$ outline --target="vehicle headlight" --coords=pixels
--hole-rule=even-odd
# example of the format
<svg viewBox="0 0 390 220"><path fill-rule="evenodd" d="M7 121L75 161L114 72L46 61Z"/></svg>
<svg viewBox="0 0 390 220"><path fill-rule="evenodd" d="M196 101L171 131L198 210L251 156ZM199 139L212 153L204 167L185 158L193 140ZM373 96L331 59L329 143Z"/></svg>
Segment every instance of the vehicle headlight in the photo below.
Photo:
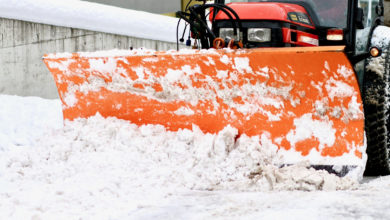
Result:
<svg viewBox="0 0 390 220"><path fill-rule="evenodd" d="M219 33L219 37L223 39L232 39L237 40L241 39L239 37L239 29L237 29L237 36L234 36L234 29L232 28L220 28Z"/></svg>
<svg viewBox="0 0 390 220"><path fill-rule="evenodd" d="M248 41L253 42L267 42L271 41L271 29L267 28L249 28L248 31Z"/></svg>

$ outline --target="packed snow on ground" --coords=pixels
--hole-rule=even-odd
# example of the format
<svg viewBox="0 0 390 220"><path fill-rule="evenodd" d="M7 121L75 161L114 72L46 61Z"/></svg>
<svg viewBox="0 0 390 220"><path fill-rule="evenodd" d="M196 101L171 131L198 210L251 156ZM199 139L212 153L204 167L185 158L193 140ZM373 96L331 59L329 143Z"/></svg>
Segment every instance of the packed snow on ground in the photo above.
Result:
<svg viewBox="0 0 390 220"><path fill-rule="evenodd" d="M262 137L251 138L244 136L235 141L237 130L229 126L217 134L204 134L198 129L169 132L162 126L149 125L138 127L131 123L113 118L105 119L98 115L94 117L63 123L61 116L61 108L59 100L46 100L35 97L23 97L0 95L0 219L264 219L359 219L389 219L390 177L367 179L360 183L348 178L340 178L325 172L308 169L304 163L289 167L279 168L272 166L272 161L276 160L275 149Z"/></svg>
<svg viewBox="0 0 390 220"><path fill-rule="evenodd" d="M172 42L176 42L176 31L178 19L171 17L139 11L110 6L101 4L75 0L0 0L0 17L27 21L46 24L83 29L130 36L140 38ZM179 33L183 33L184 26L184 22L181 22Z"/></svg>

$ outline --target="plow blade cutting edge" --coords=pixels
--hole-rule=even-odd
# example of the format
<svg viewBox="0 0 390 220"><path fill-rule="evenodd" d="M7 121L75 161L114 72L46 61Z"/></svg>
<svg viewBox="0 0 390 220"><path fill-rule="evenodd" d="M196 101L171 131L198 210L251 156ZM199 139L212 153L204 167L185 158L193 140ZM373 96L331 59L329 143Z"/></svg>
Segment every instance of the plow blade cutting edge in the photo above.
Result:
<svg viewBox="0 0 390 220"><path fill-rule="evenodd" d="M44 61L54 77L63 106L63 115L65 119L87 118L99 112L104 117L114 117L127 120L139 125L148 124L160 124L172 131L186 128L190 130L194 124L204 132L216 133L228 125L237 128L240 134L251 136L265 136L279 148L278 152L284 159L284 164L292 164L306 160L315 166L330 166L341 172L339 166L364 169L365 159L364 126L363 108L358 84L353 68L343 51L343 47L313 47L311 48L269 48L234 50L192 50L160 52L139 50L127 51L107 51L91 53L51 54L45 56Z"/></svg>

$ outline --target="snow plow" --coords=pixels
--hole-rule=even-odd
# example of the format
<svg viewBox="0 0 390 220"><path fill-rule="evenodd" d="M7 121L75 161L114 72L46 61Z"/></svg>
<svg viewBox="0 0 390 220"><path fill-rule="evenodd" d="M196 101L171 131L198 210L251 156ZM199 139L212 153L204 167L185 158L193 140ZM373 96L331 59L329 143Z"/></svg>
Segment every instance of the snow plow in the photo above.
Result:
<svg viewBox="0 0 390 220"><path fill-rule="evenodd" d="M373 67L357 74L354 65L360 61L377 59L388 55L382 45L377 45L360 53L356 52L356 30L364 28L363 11L356 0L318 1L317 5L310 1L218 1L192 6L183 12L178 12L178 16L189 24L193 44L198 50L187 50L160 52L141 50L45 55L44 61L54 77L63 105L63 118L70 120L89 117L98 113L105 117L117 117L139 125L148 124L160 124L173 131L198 127L204 132L216 133L229 125L238 129L239 135L266 136L279 149L278 153L283 156L283 165L309 161L312 166L342 175L352 172L362 172L366 165L366 150L368 155L366 174L380 175L389 173L386 103L378 103L382 99L386 101L386 81L380 81ZM331 12L337 14L341 7L343 14L329 17ZM365 131L368 144L366 146ZM378 9L384 5L378 4Z"/></svg>

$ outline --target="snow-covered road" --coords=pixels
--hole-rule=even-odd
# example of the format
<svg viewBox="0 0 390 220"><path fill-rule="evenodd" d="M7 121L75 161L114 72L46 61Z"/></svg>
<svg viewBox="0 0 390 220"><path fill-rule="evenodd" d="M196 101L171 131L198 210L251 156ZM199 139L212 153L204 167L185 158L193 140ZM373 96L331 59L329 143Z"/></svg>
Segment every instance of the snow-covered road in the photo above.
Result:
<svg viewBox="0 0 390 220"><path fill-rule="evenodd" d="M390 207L389 200L389 184L390 178L383 178L381 179L371 180L370 182L360 186L358 190L350 191L341 191L325 192L321 191L311 192L294 191L288 192L231 192L194 192L178 196L174 196L169 200L169 204L147 207L136 211L130 216L138 219L143 219L153 216L163 217L177 219L389 219L390 215L388 211Z"/></svg>
<svg viewBox="0 0 390 220"><path fill-rule="evenodd" d="M46 100L35 97L23 97L0 95L0 219L390 219L390 176L378 178L365 178L361 183L305 168L304 164L282 169L277 169L269 164L275 155L271 148L267 150L259 149L258 139L243 137L233 146L235 128L228 128L216 135L204 134L198 130L192 131L184 130L176 133L170 132L159 126L146 126L140 127L115 119L103 119L98 116L85 120L80 120L63 125L59 100Z"/></svg>

